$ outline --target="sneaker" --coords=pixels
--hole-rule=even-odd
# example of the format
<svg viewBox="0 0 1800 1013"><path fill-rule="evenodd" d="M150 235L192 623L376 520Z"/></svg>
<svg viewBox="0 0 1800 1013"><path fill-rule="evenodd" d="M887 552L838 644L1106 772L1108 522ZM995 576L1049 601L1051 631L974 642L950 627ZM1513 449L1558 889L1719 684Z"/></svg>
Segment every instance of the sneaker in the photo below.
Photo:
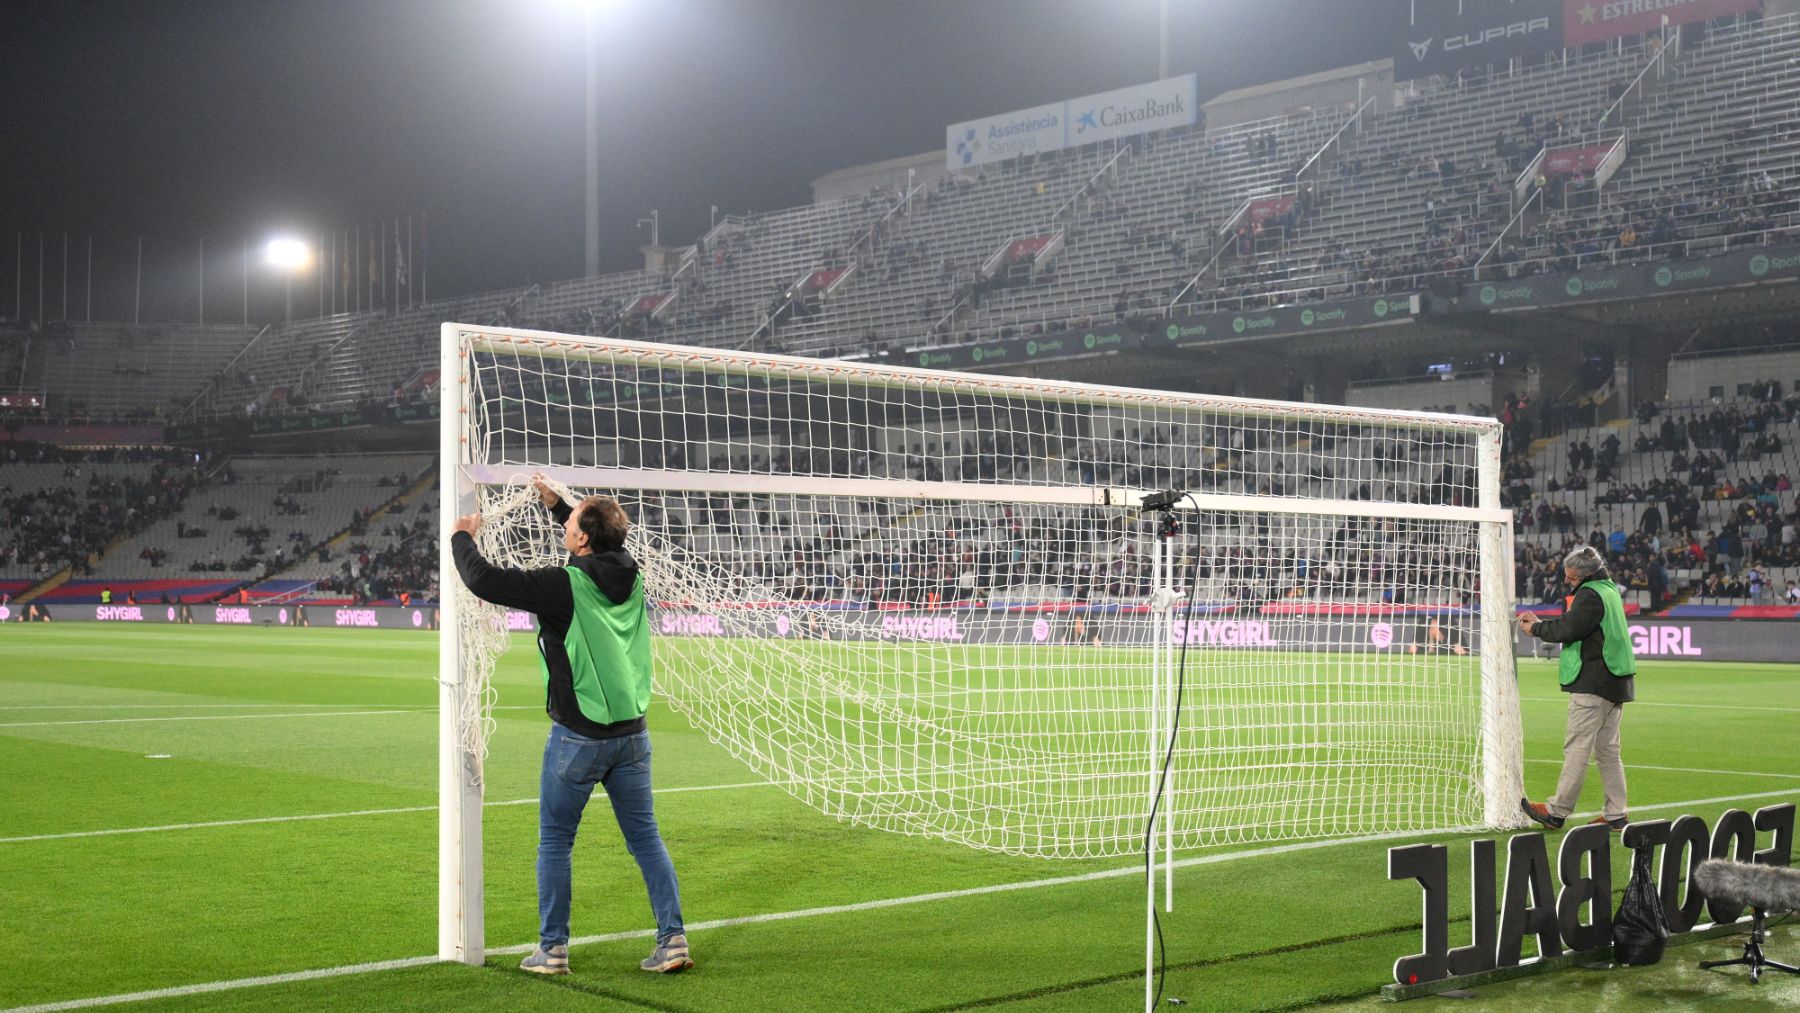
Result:
<svg viewBox="0 0 1800 1013"><path fill-rule="evenodd" d="M1609 819L1601 815L1589 821L1589 825L1606 825L1614 832L1622 832L1629 823L1628 815L1623 815L1617 818Z"/></svg>
<svg viewBox="0 0 1800 1013"><path fill-rule="evenodd" d="M687 940L684 934L677 934L658 944L649 956L640 963L641 970L654 973L676 973L693 967L694 963L690 958Z"/></svg>
<svg viewBox="0 0 1800 1013"><path fill-rule="evenodd" d="M551 947L547 950L540 945L529 955L522 960L519 966L520 970L532 973L550 975L570 974L567 945L559 945Z"/></svg>
<svg viewBox="0 0 1800 1013"><path fill-rule="evenodd" d="M1565 821L1563 817L1559 817L1550 813L1545 803L1533 803L1526 799L1521 799L1521 807L1524 813L1531 819L1553 830L1561 829Z"/></svg>

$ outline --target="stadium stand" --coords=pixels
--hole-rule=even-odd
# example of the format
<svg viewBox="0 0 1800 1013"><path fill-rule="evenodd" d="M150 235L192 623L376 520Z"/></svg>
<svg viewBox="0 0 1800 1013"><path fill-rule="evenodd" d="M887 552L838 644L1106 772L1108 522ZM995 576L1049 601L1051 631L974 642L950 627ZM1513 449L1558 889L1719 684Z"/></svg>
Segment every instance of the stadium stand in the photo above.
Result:
<svg viewBox="0 0 1800 1013"><path fill-rule="evenodd" d="M1598 427L1573 427L1561 438L1540 440L1510 465L1506 504L1515 510L1520 570L1516 573L1521 601L1540 600L1555 587L1553 567L1573 544L1592 544L1608 555L1616 574L1646 609L1674 601L1774 603L1789 581L1800 581L1800 541L1795 541L1800 512L1793 497L1792 476L1800 472L1800 396L1783 396L1780 382L1756 381L1752 397L1696 403L1671 402L1641 406L1637 417ZM1661 588L1652 589L1652 562L1662 564Z"/></svg>
<svg viewBox="0 0 1800 1013"><path fill-rule="evenodd" d="M196 347L197 372L210 377L190 414L219 415L343 407L418 395L431 387L437 322L447 319L818 355L857 355L1160 316L1177 295L1193 309L1276 305L1352 294L1409 292L1484 270L1510 275L1645 257L1694 257L1800 233L1800 139L1792 129L1800 68L1791 58L1800 18L1785 16L1687 29L1680 51L1659 63L1652 43L1638 43L1497 76L1420 83L1392 108L1315 108L1272 119L1137 138L947 176L906 193L887 191L721 221L692 246L668 250L664 267L496 292L387 313L350 314L274 327L231 350ZM1562 179L1546 180L1547 214L1533 205L1496 246L1513 213L1513 183L1544 144L1610 143L1623 129L1629 155L1599 193ZM166 391L124 391L107 369L39 340L21 374L47 378L73 403L143 411L170 400ZM1263 218L1261 235L1242 213L1252 199L1297 199L1296 208ZM202 343L205 336L164 328L164 340ZM1640 73L1646 82L1600 121Z"/></svg>
<svg viewBox="0 0 1800 1013"><path fill-rule="evenodd" d="M193 398L197 378L204 378L223 365L252 338L255 330L235 325L211 326L180 324L128 325L53 321L30 344L32 355L23 387L56 391L60 397L59 414L104 419L140 420L172 417Z"/></svg>
<svg viewBox="0 0 1800 1013"><path fill-rule="evenodd" d="M242 417L431 399L436 393L438 324L448 320L828 356L856 356L1080 327L1148 322L1170 308L1233 309L1435 288L1476 277L1514 276L1649 258L1692 258L1800 235L1800 16L1686 26L1678 52L1640 39L1510 73L1415 82L1390 103L1298 108L1280 117L1146 136L951 174L917 186L721 220L692 246L653 251L655 268L493 292L389 312L353 313L268 327L64 325L0 339L0 388L54 390L60 415ZM1667 386L1633 418L1593 424L1610 370L1547 391L1531 351L1452 357L1447 370L1387 365L1361 348L1347 400L1373 406L1497 414L1507 425L1507 505L1517 511L1520 600L1549 595L1561 553L1583 541L1602 545L1637 609L1769 603L1800 577L1794 495L1800 350L1788 333L1748 341L1729 329L1698 332L1668 364ZM418 481L428 460L413 458L239 459L184 505L105 554L106 576L144 582L184 575L251 586L256 597L362 601L435 595L434 504ZM1120 553L1105 530L1064 531L1029 511L859 513L846 503L801 513L772 498L668 495L632 505L671 522L689 550L731 560L788 593L824 598L883 594L1121 596L1140 591L1149 561ZM1292 434L1243 431L1217 448L1175 448L1157 428L1123 417L1093 420L1094 432L959 445L947 432L897 428L883 447L841 448L822 434L810 460L769 460L747 445L715 465L733 470L977 481L1076 481L1431 502L1462 462L1372 442L1344 474L1301 474ZM1302 559L1248 573L1225 547L1204 561L1209 599L1377 593L1381 567L1421 562L1398 544L1390 560ZM1624 133L1627 155L1606 184L1527 172L1546 147L1610 144ZM9 509L35 518L81 493L54 463L8 464ZM0 576L25 580L105 548L89 530L38 557L10 538ZM121 491L168 480L170 462L95 463ZM507 393L549 401L538 377L520 376ZM705 451L672 443L649 454L675 458ZM1536 198L1515 218L1515 188ZM578 371L568 397L588 395Z"/></svg>
<svg viewBox="0 0 1800 1013"><path fill-rule="evenodd" d="M0 531L0 579L24 580L17 588L54 576L64 568L86 574L122 538L178 514L185 498L204 484L190 452L153 450L79 451L40 445L8 443L0 453L0 517L5 517L5 528Z"/></svg>
<svg viewBox="0 0 1800 1013"><path fill-rule="evenodd" d="M337 554L327 543L361 523L414 482L432 464L429 458L417 455L340 455L327 458L247 457L230 461L201 494L194 496L180 514L166 517L144 529L109 556L108 575L134 579L182 577L198 574L228 574L245 583L282 570L295 561Z"/></svg>

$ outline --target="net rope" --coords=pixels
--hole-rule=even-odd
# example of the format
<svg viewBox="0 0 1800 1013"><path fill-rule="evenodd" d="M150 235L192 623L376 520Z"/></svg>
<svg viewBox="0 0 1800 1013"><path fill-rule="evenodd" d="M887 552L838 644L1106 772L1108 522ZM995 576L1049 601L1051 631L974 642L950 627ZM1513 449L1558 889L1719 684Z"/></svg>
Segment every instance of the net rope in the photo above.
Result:
<svg viewBox="0 0 1800 1013"><path fill-rule="evenodd" d="M1150 784L1153 723L1166 730L1149 674L1161 619L1150 609L1154 519L1124 506L953 498L900 500L839 490L806 491L809 479L906 479L1055 489L1111 480L1318 499L1317 509L1189 511L1171 554L1177 592L1197 580L1195 611L1173 615L1171 635L1189 642L1186 694L1165 810L1176 848L1481 825L1492 780L1490 738L1516 722L1517 698L1483 677L1479 602L1481 526L1454 513L1476 499L1470 435L1396 420L1274 419L1253 410L1134 405L1100 394L1066 404L1021 397L997 412L998 394L947 396L928 382L809 381L806 398L744 395L748 382L715 365L670 376L664 361L598 361L578 346L565 353L491 348L469 357L472 460L497 468L474 492L485 519L477 544L499 566L562 566L560 532L527 481L536 468L635 476L627 486L552 485L568 504L591 492L618 496L635 522L626 546L642 567L652 622L656 697L762 776L819 810L864 825L1014 854L1064 858L1120 856L1139 847ZM510 627L504 610L461 599L471 749L492 733L490 676ZM693 474L774 476L755 490L666 491ZM1443 503L1446 516L1374 516L1363 504L1386 497L1398 504Z"/></svg>

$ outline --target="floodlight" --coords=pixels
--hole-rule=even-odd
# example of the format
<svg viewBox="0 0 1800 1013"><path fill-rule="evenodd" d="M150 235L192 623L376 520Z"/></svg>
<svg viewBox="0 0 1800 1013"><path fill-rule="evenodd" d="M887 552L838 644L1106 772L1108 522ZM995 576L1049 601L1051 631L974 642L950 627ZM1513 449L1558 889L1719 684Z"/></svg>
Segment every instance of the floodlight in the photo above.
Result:
<svg viewBox="0 0 1800 1013"><path fill-rule="evenodd" d="M265 260L270 265L284 270L295 271L305 268L310 263L311 253L305 243L300 240L292 238L276 238L269 241L265 251Z"/></svg>

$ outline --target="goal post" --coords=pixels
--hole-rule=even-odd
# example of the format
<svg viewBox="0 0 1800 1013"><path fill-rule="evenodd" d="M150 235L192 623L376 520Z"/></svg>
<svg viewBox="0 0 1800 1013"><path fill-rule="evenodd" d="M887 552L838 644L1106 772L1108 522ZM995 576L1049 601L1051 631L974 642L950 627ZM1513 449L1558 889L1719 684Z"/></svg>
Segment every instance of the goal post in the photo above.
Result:
<svg viewBox="0 0 1800 1013"><path fill-rule="evenodd" d="M460 619L470 596L454 592L461 586L451 551L452 522L475 508L475 490L466 473L470 464L469 411L460 394L467 388L462 379L465 344L446 327L440 351L439 623L439 959L479 966L485 961L483 867L482 861L483 749L469 741L471 732L481 733L479 714L470 714L470 685L480 671L466 654Z"/></svg>
<svg viewBox="0 0 1800 1013"><path fill-rule="evenodd" d="M524 482L536 472L575 492L617 495L634 520L628 547L643 565L657 673L652 724L672 709L758 774L826 814L863 825L1022 856L1087 859L1141 854L1162 741L1173 771L1160 796L1161 850L1374 833L1518 826L1522 760L1511 631L1511 515L1500 506L1500 425L1492 419L1241 399L445 323L442 371L441 957L481 962L481 769L491 722L488 677L506 641L506 616L466 595L448 555L448 521L480 508L483 554L513 567L561 564L556 532ZM1143 495L1178 489L1181 528L1162 557ZM1173 720L1175 668L1156 659L1158 643L1186 645L1182 707Z"/></svg>

